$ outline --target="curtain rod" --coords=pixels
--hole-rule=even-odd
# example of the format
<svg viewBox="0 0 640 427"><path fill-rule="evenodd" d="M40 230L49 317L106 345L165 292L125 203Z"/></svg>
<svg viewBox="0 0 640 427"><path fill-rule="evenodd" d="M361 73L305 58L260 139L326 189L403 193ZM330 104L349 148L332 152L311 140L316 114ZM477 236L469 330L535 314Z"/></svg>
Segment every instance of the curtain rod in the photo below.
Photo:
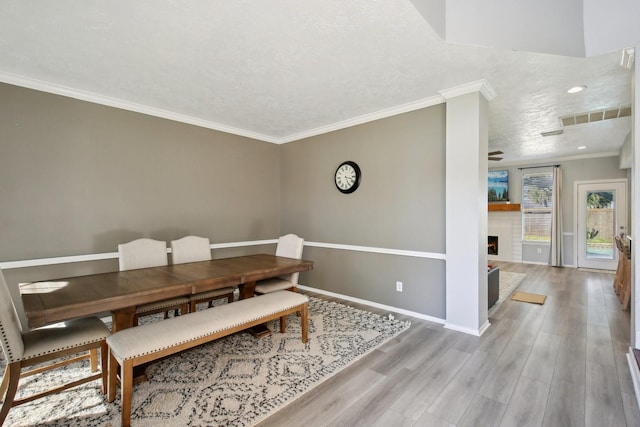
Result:
<svg viewBox="0 0 640 427"><path fill-rule="evenodd" d="M556 167L560 167L561 165L557 164L559 165L548 165L542 166L526 167L518 168L518 170L528 169L541 168Z"/></svg>

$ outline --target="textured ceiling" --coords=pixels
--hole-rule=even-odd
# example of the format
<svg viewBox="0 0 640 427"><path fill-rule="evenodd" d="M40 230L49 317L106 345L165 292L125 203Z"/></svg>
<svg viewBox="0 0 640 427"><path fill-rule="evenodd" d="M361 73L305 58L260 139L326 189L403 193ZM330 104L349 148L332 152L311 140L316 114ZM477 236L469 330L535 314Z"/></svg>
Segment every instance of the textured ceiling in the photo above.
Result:
<svg viewBox="0 0 640 427"><path fill-rule="evenodd" d="M382 115L387 111L437 100L441 91L484 78L498 94L490 104L489 149L505 151L503 163L617 152L632 128L629 117L568 127L562 135L544 138L539 133L560 128L559 116L631 104L631 72L620 66L621 51L587 59L444 43L408 0L202 1L68 1L44 2L4 0L0 18L0 81L27 86L179 119L272 142L286 142ZM566 93L567 88L580 84L588 88L575 96Z"/></svg>

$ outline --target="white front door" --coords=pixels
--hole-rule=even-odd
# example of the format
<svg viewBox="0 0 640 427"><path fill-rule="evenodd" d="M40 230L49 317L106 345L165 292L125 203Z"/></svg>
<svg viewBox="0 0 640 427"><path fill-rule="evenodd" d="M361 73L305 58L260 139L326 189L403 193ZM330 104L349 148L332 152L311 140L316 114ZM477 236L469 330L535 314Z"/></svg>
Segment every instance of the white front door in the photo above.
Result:
<svg viewBox="0 0 640 427"><path fill-rule="evenodd" d="M627 225L626 180L607 180L605 181L583 182L576 183L577 204L576 208L577 216L576 230L577 242L577 266L585 268L616 270L618 261L618 252L615 245L615 236L622 232L627 233Z"/></svg>

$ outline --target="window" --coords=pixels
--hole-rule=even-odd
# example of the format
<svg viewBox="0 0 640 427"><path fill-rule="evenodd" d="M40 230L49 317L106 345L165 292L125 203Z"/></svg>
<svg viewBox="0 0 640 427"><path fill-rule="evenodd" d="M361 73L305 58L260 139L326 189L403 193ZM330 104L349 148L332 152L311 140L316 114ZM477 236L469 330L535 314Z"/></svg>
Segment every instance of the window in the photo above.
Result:
<svg viewBox="0 0 640 427"><path fill-rule="evenodd" d="M551 238L553 175L552 171L547 172L525 173L522 177L522 205L523 241L538 242L550 242Z"/></svg>

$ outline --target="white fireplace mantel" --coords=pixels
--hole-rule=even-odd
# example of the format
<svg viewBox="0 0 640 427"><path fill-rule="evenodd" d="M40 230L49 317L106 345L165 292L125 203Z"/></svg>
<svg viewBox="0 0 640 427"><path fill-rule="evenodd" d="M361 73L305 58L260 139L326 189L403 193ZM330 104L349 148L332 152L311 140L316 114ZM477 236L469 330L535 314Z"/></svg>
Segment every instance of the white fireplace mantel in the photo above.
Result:
<svg viewBox="0 0 640 427"><path fill-rule="evenodd" d="M498 236L498 255L488 255L488 261L522 262L522 241L521 237L522 229L522 219L520 211L493 211L488 213L488 236Z"/></svg>

